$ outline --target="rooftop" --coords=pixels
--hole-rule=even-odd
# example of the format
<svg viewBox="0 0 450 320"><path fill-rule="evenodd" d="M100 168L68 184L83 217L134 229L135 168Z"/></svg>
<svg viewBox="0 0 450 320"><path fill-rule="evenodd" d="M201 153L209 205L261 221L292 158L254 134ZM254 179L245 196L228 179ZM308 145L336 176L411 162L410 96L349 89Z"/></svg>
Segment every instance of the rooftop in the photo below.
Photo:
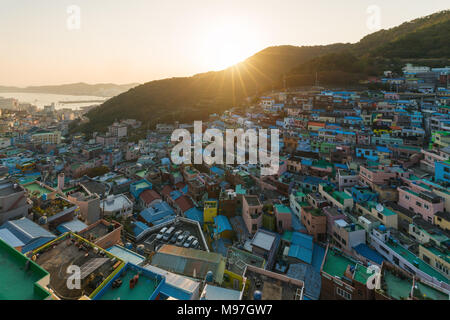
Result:
<svg viewBox="0 0 450 320"><path fill-rule="evenodd" d="M241 250L234 247L230 247L227 252L227 260L226 269L234 273L239 275L243 275L245 271L246 265L252 265L258 267L263 268L265 264L265 260L258 256L250 253L246 251Z"/></svg>
<svg viewBox="0 0 450 320"><path fill-rule="evenodd" d="M249 285L248 294L242 298L245 300L253 300L254 296L253 295L255 291L260 291L262 294L262 300L303 300L304 282L300 280L288 277L259 268L249 266L246 271L244 277L249 280Z"/></svg>
<svg viewBox="0 0 450 320"><path fill-rule="evenodd" d="M149 270L141 268L129 263L117 273L115 277L111 279L107 285L95 296L94 300L148 300L155 299L158 292L158 288L161 284L162 278L160 275L155 274ZM118 288L113 288L113 282L119 279L123 282ZM130 282L135 276L139 277L137 282L133 288L131 288Z"/></svg>
<svg viewBox="0 0 450 320"><path fill-rule="evenodd" d="M405 299L409 297L411 292L412 286L412 279L404 276L399 276L395 275L391 270L385 269L382 276L382 282L381 286L388 296L393 298L399 300Z"/></svg>
<svg viewBox="0 0 450 320"><path fill-rule="evenodd" d="M417 268L424 272L440 281L447 283L450 281L443 275L435 269L421 259L399 244L389 240L386 244L391 249Z"/></svg>
<svg viewBox="0 0 450 320"><path fill-rule="evenodd" d="M17 251L8 245L0 239L0 281L1 285L0 292L0 300L38 300L47 299L50 295L47 291L42 288L37 282L49 275L46 271Z"/></svg>
<svg viewBox="0 0 450 320"><path fill-rule="evenodd" d="M33 252L33 254L36 258L36 263L46 270L50 273L50 281L49 286L60 298L72 300L78 299L84 295L89 296L96 293L98 288L103 287L105 279L115 271L123 266L123 262L116 257L104 250L90 243L77 235L70 233L66 234ZM81 289L69 289L67 286L67 274L60 270L66 270L71 265L76 265L80 267L81 271Z"/></svg>

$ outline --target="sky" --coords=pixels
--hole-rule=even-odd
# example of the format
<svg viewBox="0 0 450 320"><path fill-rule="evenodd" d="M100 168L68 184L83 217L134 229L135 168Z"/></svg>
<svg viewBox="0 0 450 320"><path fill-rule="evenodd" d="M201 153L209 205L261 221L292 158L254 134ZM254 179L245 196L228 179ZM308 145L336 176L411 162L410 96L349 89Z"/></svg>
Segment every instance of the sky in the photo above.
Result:
<svg viewBox="0 0 450 320"><path fill-rule="evenodd" d="M379 28L386 29L416 18L449 8L448 0L413 1L409 0L316 0L312 1L296 0L75 0L1 0L0 19L0 85L22 86L37 85L49 85L80 82L95 83L141 83L163 78L193 75L197 73L222 69L240 61L269 46L280 45L317 45L341 42L356 42Z"/></svg>

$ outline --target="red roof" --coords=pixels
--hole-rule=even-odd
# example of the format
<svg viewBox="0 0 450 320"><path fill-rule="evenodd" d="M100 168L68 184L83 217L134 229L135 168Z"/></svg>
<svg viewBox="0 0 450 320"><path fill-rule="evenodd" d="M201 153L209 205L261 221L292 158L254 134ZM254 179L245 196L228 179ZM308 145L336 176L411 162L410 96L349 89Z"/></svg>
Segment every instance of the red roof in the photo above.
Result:
<svg viewBox="0 0 450 320"><path fill-rule="evenodd" d="M140 197L147 205L153 202L154 200L161 199L161 196L154 190L146 189L148 190L144 190L140 195Z"/></svg>
<svg viewBox="0 0 450 320"><path fill-rule="evenodd" d="M171 186L167 185L165 186L164 186L161 192L161 194L167 197L170 197L170 194L173 190Z"/></svg>
<svg viewBox="0 0 450 320"><path fill-rule="evenodd" d="M183 213L190 209L194 207L194 205L192 201L189 197L185 196L182 196L175 200L175 202L179 207Z"/></svg>

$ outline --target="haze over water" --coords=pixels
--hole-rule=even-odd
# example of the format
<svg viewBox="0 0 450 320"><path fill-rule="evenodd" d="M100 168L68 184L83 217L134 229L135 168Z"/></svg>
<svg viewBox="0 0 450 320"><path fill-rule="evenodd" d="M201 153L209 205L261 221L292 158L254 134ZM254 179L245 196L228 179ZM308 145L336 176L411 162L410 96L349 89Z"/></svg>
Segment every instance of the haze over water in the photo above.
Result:
<svg viewBox="0 0 450 320"><path fill-rule="evenodd" d="M55 105L55 109L61 109L68 108L72 109L77 110L83 107L95 105L98 105L102 102L88 102L84 103L80 102L66 104L59 102L70 101L104 101L108 99L104 97L91 96L69 95L54 94L40 93L31 93L9 92L0 92L0 97L7 98L13 98L17 99L21 103L29 103L36 106L40 108L51 105L53 102Z"/></svg>

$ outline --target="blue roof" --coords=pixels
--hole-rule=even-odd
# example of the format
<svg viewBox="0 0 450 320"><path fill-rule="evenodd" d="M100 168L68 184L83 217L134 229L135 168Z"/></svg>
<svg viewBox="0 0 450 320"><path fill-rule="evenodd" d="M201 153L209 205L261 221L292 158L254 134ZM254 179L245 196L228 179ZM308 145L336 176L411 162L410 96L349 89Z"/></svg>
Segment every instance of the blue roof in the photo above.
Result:
<svg viewBox="0 0 450 320"><path fill-rule="evenodd" d="M173 190L170 194L171 198L174 200L176 200L177 199L183 195L180 191L176 190L174 192Z"/></svg>
<svg viewBox="0 0 450 320"><path fill-rule="evenodd" d="M291 226L293 230L298 231L306 230L305 226L304 226L300 220L297 215L293 214L291 216Z"/></svg>
<svg viewBox="0 0 450 320"><path fill-rule="evenodd" d="M313 255L311 264L317 272L320 272L321 267L325 253L325 248L317 244L315 244L313 248Z"/></svg>
<svg viewBox="0 0 450 320"><path fill-rule="evenodd" d="M144 210L139 213L139 216L147 222L155 225L159 224L157 222L162 220L171 219L175 214L174 210L168 204L168 203L163 201L152 205L152 206Z"/></svg>
<svg viewBox="0 0 450 320"><path fill-rule="evenodd" d="M310 235L298 232L293 232L292 234L291 243L294 244L300 245L310 250L312 250L313 246L313 236L310 236Z"/></svg>
<svg viewBox="0 0 450 320"><path fill-rule="evenodd" d="M25 244L12 233L7 229L0 229L0 239L2 240L12 247L16 248L17 247L21 247Z"/></svg>
<svg viewBox="0 0 450 320"><path fill-rule="evenodd" d="M214 166L212 168L211 166L211 170L210 168L211 172L212 172L218 175L222 175L224 174L224 170Z"/></svg>
<svg viewBox="0 0 450 320"><path fill-rule="evenodd" d="M293 257L303 261L309 264L312 262L313 250L313 237L302 233L297 232L293 232L291 240L291 245L288 254L289 257Z"/></svg>
<svg viewBox="0 0 450 320"><path fill-rule="evenodd" d="M321 279L320 272L316 271L312 266L301 263L296 264L292 264L290 265L286 275L289 277L303 281L305 284L304 300L318 300L320 296L321 286Z"/></svg>
<svg viewBox="0 0 450 320"><path fill-rule="evenodd" d="M199 222L202 226L203 224L203 211L198 209L197 207L193 207L193 208L188 209L184 214L186 218Z"/></svg>
<svg viewBox="0 0 450 320"><path fill-rule="evenodd" d="M388 153L392 153L392 151L386 147L380 146L376 146L377 150L380 152Z"/></svg>
<svg viewBox="0 0 450 320"><path fill-rule="evenodd" d="M86 224L81 221L77 219L74 219L74 220L60 224L56 229L62 234L63 233L69 232L73 232L75 233L80 231L83 230L88 227Z"/></svg>
<svg viewBox="0 0 450 320"><path fill-rule="evenodd" d="M298 245L292 244L289 249L288 256L291 257L298 259L307 263L311 263L312 259L312 250L307 249L299 245Z"/></svg>
<svg viewBox="0 0 450 320"><path fill-rule="evenodd" d="M23 253L33 250L46 243L56 238L56 236L37 224L30 220L26 218L22 218L17 220L8 221L1 226L0 229L7 229L17 238L26 245L22 249Z"/></svg>
<svg viewBox="0 0 450 320"><path fill-rule="evenodd" d="M143 232L145 230L149 228L147 225L142 222L138 221L136 222L134 222L133 231L135 236L137 236Z"/></svg>
<svg viewBox="0 0 450 320"><path fill-rule="evenodd" d="M219 216L214 217L214 221L216 225L216 228L214 229L214 233L221 233L225 231L229 231L232 230L232 227L227 217L222 215L217 215Z"/></svg>
<svg viewBox="0 0 450 320"><path fill-rule="evenodd" d="M384 260L384 259L380 254L363 243L362 243L352 248L358 253L358 254L374 262L379 265L381 265Z"/></svg>

